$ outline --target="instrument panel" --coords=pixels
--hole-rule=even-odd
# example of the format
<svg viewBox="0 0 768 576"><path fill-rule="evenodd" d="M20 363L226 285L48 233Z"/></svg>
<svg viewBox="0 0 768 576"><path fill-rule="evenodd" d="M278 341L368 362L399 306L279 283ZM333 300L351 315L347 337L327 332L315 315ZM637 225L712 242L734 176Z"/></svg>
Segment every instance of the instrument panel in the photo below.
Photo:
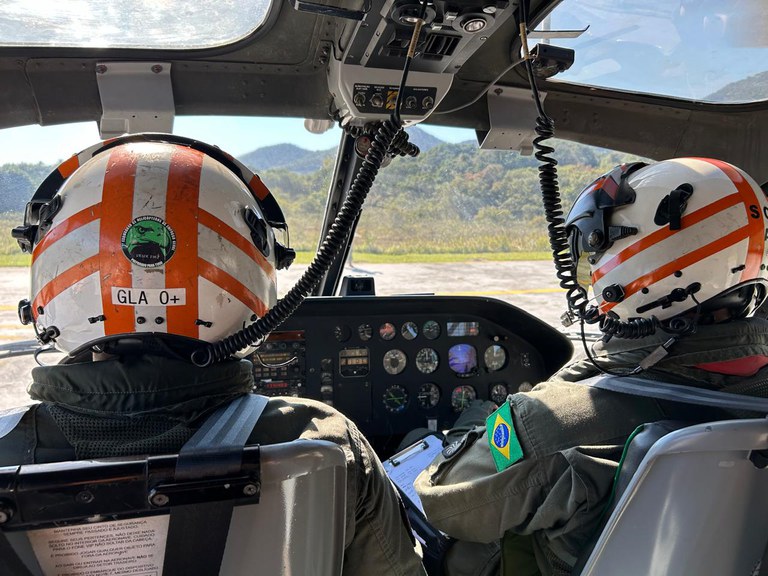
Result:
<svg viewBox="0 0 768 576"><path fill-rule="evenodd" d="M376 448L397 440L414 428L445 429L451 427L459 414L476 398L502 404L509 394L529 390L537 383L547 378L571 357L572 346L566 337L538 319L507 303L489 298L421 296L392 297L336 297L307 299L292 317L251 356L257 383L256 392L267 395L290 395L317 399L335 407L355 422Z"/></svg>

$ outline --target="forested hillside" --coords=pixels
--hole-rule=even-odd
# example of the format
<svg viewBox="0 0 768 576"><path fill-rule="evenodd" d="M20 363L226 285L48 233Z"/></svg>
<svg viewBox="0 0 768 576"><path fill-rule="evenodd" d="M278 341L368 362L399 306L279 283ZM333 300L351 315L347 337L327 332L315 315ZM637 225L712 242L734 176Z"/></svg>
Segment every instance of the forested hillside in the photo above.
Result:
<svg viewBox="0 0 768 576"><path fill-rule="evenodd" d="M505 151L479 151L474 143L451 144L443 143L428 148L417 159L397 158L381 171L369 196L354 244L356 251L378 253L462 253L546 250L548 246L539 192L535 158ZM298 157L317 159L318 155L325 154L318 169L307 171L306 163L285 164L285 154L259 154L259 150L244 156L245 160L259 158L258 172L283 207L290 225L291 242L298 250L312 250L316 244L333 166L332 154L306 151L293 147ZM575 194L596 177L618 163L632 159L624 155L568 142L555 142L564 207L567 211ZM53 167L40 164L0 164L0 212L12 213L3 218L2 224L21 219L20 212L38 184ZM6 231L0 252L14 249Z"/></svg>
<svg viewBox="0 0 768 576"><path fill-rule="evenodd" d="M535 158L505 151L479 151L474 143L456 144L444 143L423 153L416 159L398 158L381 171L367 200L354 243L356 251L399 254L412 252L431 253L437 252L460 253L548 250ZM282 169L261 171L260 175L280 201L291 225L291 240L300 249L314 249L331 175L332 162L328 159L322 169L309 174L299 174ZM579 191L598 176L618 163L632 159L627 156L568 142L556 142L561 190L566 211Z"/></svg>

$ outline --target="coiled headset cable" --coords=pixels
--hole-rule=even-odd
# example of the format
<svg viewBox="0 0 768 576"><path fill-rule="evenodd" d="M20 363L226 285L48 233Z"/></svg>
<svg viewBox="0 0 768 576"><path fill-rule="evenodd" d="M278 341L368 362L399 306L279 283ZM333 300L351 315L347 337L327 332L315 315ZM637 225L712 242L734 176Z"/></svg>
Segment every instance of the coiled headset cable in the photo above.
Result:
<svg viewBox="0 0 768 576"><path fill-rule="evenodd" d="M537 135L533 142L536 158L539 162L539 180L551 251L560 287L565 290L568 309L563 316L563 323L569 325L578 320L581 327L581 340L587 357L594 366L603 373L620 376L637 373L646 367L639 367L627 373L617 373L599 365L587 346L584 328L585 324L598 324L606 342L613 336L628 339L638 339L655 334L661 326L656 317L631 319L625 322L613 313L602 314L596 305L591 305L587 289L577 281L577 267L569 246L557 175L557 160L552 156L555 148L543 143L554 136L554 121L545 113L534 74L527 42L528 0L522 0L520 4L520 15L519 28L525 66L537 112L535 131ZM683 334L677 334L660 347L665 351Z"/></svg>
<svg viewBox="0 0 768 576"><path fill-rule="evenodd" d="M418 147L408 142L408 136L403 130L403 123L400 113L406 81L426 13L427 0L421 0L421 14L415 25L403 69L394 111L389 119L382 122L372 139L370 148L333 223L310 265L289 292L282 298L263 316L250 325L216 343L210 343L194 351L190 360L196 365L202 367L227 359L239 350L261 343L270 333L291 316L322 279L339 253L361 211L362 207L387 154L408 155L414 157L419 153Z"/></svg>

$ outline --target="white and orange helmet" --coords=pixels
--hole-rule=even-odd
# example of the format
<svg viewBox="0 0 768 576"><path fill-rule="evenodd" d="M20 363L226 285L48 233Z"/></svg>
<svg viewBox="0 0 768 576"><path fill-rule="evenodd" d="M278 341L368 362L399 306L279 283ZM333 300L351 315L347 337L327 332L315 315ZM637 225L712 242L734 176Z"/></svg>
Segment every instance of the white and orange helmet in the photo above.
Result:
<svg viewBox="0 0 768 576"><path fill-rule="evenodd" d="M276 241L272 227L286 227L279 206L259 178L234 159L213 146L171 135L140 134L103 142L68 159L47 178L28 205L23 226L13 230L23 249L32 253L31 278L31 299L20 302L19 315L23 323L33 323L41 341L53 341L58 349L71 354L93 347L139 340L136 335L162 340L215 342L262 317L276 300L275 269L289 266L293 252Z"/></svg>
<svg viewBox="0 0 768 576"><path fill-rule="evenodd" d="M736 310L735 315L744 316L752 313L765 297L768 274L766 267L766 235L768 228L768 201L756 182L741 170L723 161L705 158L682 158L650 164L637 163L621 165L580 192L565 222L572 257L576 260L581 280L589 279L600 314L614 313L621 321L654 316L659 320L671 319L701 304L712 309L718 303Z"/></svg>

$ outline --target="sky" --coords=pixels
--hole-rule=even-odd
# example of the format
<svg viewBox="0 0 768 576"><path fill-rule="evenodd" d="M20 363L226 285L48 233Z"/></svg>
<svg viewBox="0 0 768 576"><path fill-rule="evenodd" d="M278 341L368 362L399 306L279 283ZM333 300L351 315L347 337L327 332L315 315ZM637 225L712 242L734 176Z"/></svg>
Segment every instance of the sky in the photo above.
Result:
<svg viewBox="0 0 768 576"><path fill-rule="evenodd" d="M193 138L218 146L236 157L258 148L280 143L292 143L302 148L316 150L332 148L338 144L341 135L337 127L321 135L312 134L305 129L302 119L289 118L213 117L176 117L174 125L174 133ZM65 159L100 140L96 122L41 127L36 125L0 130L0 164L25 162L53 164ZM457 142L473 139L475 134L472 130L427 126L420 127L444 141Z"/></svg>

